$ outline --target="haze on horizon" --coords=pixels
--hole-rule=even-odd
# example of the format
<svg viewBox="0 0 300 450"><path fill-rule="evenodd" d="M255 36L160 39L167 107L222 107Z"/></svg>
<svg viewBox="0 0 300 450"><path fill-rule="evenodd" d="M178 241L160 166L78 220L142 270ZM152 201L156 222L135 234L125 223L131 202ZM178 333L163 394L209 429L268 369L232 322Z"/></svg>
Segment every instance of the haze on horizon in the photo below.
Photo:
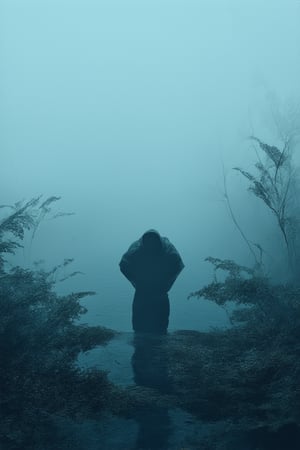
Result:
<svg viewBox="0 0 300 450"><path fill-rule="evenodd" d="M97 296L85 301L89 311L85 320L123 330L130 330L132 288L119 272L118 263L130 244L151 227L170 239L183 257L185 268L170 293L171 307L170 328L204 328L224 323L225 313L214 305L194 300L186 301L187 295L211 280L211 267L203 261L206 256L234 259L244 264L252 264L251 256L237 232L228 214L224 197L222 164L224 164L229 193L240 223L250 239L261 242L276 253L276 228L263 207L247 193L245 181L230 169L235 166L250 168L256 157L247 139L251 133L275 145L279 141L272 120L273 111L286 110L299 98L300 60L299 55L300 33L300 3L296 1L246 1L146 0L74 1L0 0L0 135L1 163L0 167L1 205L41 195L62 197L56 208L76 215L42 223L31 247L18 255L19 264L30 265L36 260L45 259L48 268L67 258L76 258L72 268L86 274L70 279L60 290L96 290Z"/></svg>

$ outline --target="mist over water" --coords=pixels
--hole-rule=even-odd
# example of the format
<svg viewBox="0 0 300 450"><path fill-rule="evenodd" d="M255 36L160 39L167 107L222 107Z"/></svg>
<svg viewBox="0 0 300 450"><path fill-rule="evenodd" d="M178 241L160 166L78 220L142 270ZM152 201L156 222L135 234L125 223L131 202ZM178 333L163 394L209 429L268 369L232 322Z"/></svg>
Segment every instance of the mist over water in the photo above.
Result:
<svg viewBox="0 0 300 450"><path fill-rule="evenodd" d="M95 290L98 295L84 300L88 310L85 321L126 331L130 330L131 306L133 289L119 271L118 262L130 244L151 227L169 238L181 254L185 267L170 293L171 306L170 329L203 329L227 323L224 311L206 302L185 298L211 279L212 269L203 259L208 256L234 259L243 264L253 264L251 256L230 219L224 199L222 163L224 164L228 190L238 219L249 239L263 243L274 260L280 244L273 219L258 202L247 193L245 181L230 169L239 165L249 170L256 156L247 139L252 133L274 144L278 142L271 111L287 107L290 100L299 98L300 60L299 2L175 1L31 1L3 0L0 4L0 135L1 161L0 170L1 204L7 204L39 195L63 197L57 204L57 210L76 214L42 223L31 245L29 237L24 250L16 256L20 265L31 266L35 260L44 259L47 269L62 262L64 258L75 258L71 271L78 270L84 273L57 285L58 291Z"/></svg>

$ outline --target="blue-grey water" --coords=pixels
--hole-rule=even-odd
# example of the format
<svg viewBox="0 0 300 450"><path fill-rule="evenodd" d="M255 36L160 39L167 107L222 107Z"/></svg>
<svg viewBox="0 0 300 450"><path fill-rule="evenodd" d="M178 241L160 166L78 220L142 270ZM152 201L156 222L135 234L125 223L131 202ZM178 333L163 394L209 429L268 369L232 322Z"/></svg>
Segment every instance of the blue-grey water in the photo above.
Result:
<svg viewBox="0 0 300 450"><path fill-rule="evenodd" d="M99 424L88 421L76 430L82 438L87 435L84 448L90 450L140 450L144 449L153 450L180 450L185 449L198 450L201 442L212 433L222 429L223 424L210 424L204 423L179 408L172 406L165 405L151 408L147 407L141 411L137 411L134 419L121 419L114 417L105 419ZM96 367L107 371L109 379L120 386L130 388L137 386L153 388L164 394L169 392L168 375L168 366L161 361L157 361L155 357L159 356L161 342L168 337L140 336L140 342L136 342L136 338L132 332L118 334L107 346L98 348L91 351L79 358L79 363L82 368Z"/></svg>
<svg viewBox="0 0 300 450"><path fill-rule="evenodd" d="M170 308L169 331L173 331L179 329L185 329L206 330L216 327L222 327L229 324L226 311L212 303L194 298L187 300L188 291L177 291L175 286L170 294ZM131 321L131 312L133 295L134 291L130 287L119 291L115 298L112 293L116 284L111 283L111 291L108 290L106 296L104 291L102 297L96 296L88 298L82 302L88 309L86 314L82 317L82 321L92 325L102 325L116 330L128 332L132 330Z"/></svg>

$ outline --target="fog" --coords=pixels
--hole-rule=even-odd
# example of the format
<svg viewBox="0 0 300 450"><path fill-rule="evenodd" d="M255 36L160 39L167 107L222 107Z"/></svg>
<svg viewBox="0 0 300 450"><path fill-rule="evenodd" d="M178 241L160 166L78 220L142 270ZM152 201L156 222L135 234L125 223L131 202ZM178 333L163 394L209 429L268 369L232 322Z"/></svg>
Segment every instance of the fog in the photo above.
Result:
<svg viewBox="0 0 300 450"><path fill-rule="evenodd" d="M16 257L19 264L30 267L35 260L44 259L47 268L62 262L64 258L75 258L72 269L85 273L58 285L60 291L95 290L98 295L84 300L88 310L85 321L127 331L131 330L131 306L133 289L119 271L118 262L130 244L151 227L169 238L181 254L185 267L170 293L171 306L170 329L202 329L226 323L226 313L214 305L194 299L187 300L187 295L211 280L212 269L203 259L208 256L234 259L239 263L252 264L251 255L229 216L224 197L223 165L229 195L239 222L249 239L263 244L274 257L278 238L272 219L263 206L247 192L245 180L230 168L237 166L249 169L256 158L247 138L251 133L274 144L278 138L272 119L274 111L286 108L290 101L299 97L300 61L300 3L296 1L219 1L163 0L139 1L1 0L0 5L0 128L1 161L0 170L1 203L7 204L41 195L63 197L55 206L56 211L75 212L72 216L43 221L35 237Z"/></svg>

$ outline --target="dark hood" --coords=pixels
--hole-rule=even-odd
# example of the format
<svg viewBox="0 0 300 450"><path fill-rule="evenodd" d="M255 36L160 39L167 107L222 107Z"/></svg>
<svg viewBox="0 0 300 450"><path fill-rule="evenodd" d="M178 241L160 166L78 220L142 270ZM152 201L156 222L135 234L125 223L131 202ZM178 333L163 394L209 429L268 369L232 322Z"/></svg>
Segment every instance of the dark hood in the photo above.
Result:
<svg viewBox="0 0 300 450"><path fill-rule="evenodd" d="M144 237L145 236L146 236L150 234L151 235L156 235L160 241L161 239L161 237L158 231L154 229L151 229L147 230L142 236L142 240Z"/></svg>
<svg viewBox="0 0 300 450"><path fill-rule="evenodd" d="M145 238L146 240L148 236L155 237L161 248L163 247L163 242L161 237L158 231L154 229L150 229L144 233L141 239L143 245L145 242Z"/></svg>

